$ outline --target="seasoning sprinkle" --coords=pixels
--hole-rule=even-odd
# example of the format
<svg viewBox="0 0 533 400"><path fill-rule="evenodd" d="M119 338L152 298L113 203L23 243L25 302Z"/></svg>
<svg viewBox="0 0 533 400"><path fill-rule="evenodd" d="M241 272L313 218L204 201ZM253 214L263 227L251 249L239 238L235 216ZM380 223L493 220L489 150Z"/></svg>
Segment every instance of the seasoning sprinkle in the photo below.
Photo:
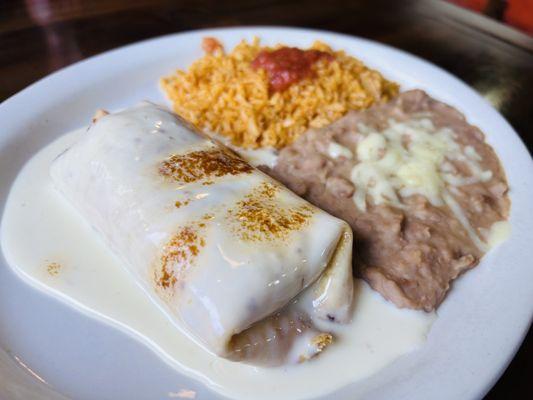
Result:
<svg viewBox="0 0 533 400"><path fill-rule="evenodd" d="M188 199L184 201L177 201L175 202L175 206L176 208L180 208L184 206L187 206L190 202L192 200Z"/></svg>
<svg viewBox="0 0 533 400"><path fill-rule="evenodd" d="M164 247L160 262L160 266L155 271L155 281L157 286L161 289L168 289L173 287L194 262L201 250L206 244L205 239L201 234L200 229L206 227L205 222L194 222L178 230L171 238ZM207 220L205 215L201 220L203 221Z"/></svg>
<svg viewBox="0 0 533 400"><path fill-rule="evenodd" d="M237 175L245 173L250 173L254 170L249 164L235 155L219 149L216 149L207 151L203 150L195 151L180 155L173 155L159 165L159 173L165 177L169 177L180 183L190 183L202 180L207 179L204 184L211 184L212 180L207 178L221 177L227 175Z"/></svg>
<svg viewBox="0 0 533 400"><path fill-rule="evenodd" d="M300 229L306 225L313 214L313 210L310 206L306 204L293 207L284 207L274 200L279 189L279 186L266 182L256 188L242 200L238 202L233 209L228 210L228 220L234 220L236 223L235 233L243 240L248 241L270 241L278 239L284 239L292 232Z"/></svg>
<svg viewBox="0 0 533 400"><path fill-rule="evenodd" d="M47 265L47 271L49 275L53 276L57 276L59 273L61 269L61 265L59 263L55 262L52 262Z"/></svg>

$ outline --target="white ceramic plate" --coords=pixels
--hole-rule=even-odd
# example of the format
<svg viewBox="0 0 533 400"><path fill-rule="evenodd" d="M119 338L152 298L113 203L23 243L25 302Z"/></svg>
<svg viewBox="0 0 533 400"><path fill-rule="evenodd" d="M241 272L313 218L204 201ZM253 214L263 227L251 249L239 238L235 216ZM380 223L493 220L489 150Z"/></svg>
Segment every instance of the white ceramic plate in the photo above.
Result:
<svg viewBox="0 0 533 400"><path fill-rule="evenodd" d="M356 56L402 86L402 90L417 87L463 111L471 123L480 127L504 164L511 187L512 208L511 213L512 234L509 240L486 256L479 267L459 279L438 312L439 316L424 347L398 360L371 378L342 388L329 397L337 399L479 399L489 390L511 360L530 324L533 313L532 229L533 165L530 155L512 128L487 102L462 82L435 66L397 50L369 41L332 33L288 28L255 28L251 27L199 31L177 34L138 43L94 57L59 71L32 85L0 105L0 207L3 208L10 186L23 164L38 150L61 134L87 124L96 108L116 109L132 105L144 99L165 102L158 88L158 79L178 67L184 68L201 55L200 41L206 35L219 37L229 49L243 38L251 39L256 34L267 44L283 43L299 46L306 46L319 39ZM0 258L0 399L64 399L55 390L75 399L152 399L177 398L195 392L195 399L217 399L221 397L200 383L177 373L130 333L112 327L101 320L73 308L22 280Z"/></svg>

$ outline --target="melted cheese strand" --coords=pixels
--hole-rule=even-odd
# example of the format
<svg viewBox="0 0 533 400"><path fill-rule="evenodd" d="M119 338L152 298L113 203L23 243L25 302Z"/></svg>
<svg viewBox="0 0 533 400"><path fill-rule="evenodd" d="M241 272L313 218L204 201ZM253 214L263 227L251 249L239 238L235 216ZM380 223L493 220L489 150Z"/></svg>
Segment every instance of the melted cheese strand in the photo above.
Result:
<svg viewBox="0 0 533 400"><path fill-rule="evenodd" d="M492 171L482 169L480 163L481 157L472 146L462 147L456 140L456 135L450 128L436 128L431 120L423 115L411 120L402 122L389 119L387 128L380 132L359 123L358 129L363 138L358 142L355 153L359 162L352 169L351 178L356 188L353 199L357 207L366 212L367 202L370 198L374 204L389 204L398 208L404 208L401 198L416 195L424 196L434 206L448 205L457 218L461 222L476 245L483 250L487 247L471 226L459 205L447 191L447 187L454 189L460 186L487 181L492 178ZM466 176L460 174L452 161L464 164L471 174ZM349 152L350 148L341 152L336 146L336 154Z"/></svg>

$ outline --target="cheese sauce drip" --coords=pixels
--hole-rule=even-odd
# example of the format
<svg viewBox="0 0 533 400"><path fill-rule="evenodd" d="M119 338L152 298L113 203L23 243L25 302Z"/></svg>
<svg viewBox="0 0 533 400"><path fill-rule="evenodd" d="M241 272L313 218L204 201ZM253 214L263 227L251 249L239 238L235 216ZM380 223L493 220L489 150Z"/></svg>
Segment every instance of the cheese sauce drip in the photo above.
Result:
<svg viewBox="0 0 533 400"><path fill-rule="evenodd" d="M482 169L480 164L481 158L472 146L462 147L456 140L456 135L449 127L436 128L431 119L422 116L403 122L389 119L387 128L379 131L362 124L357 125L362 137L354 151L359 163L351 170L351 178L356 188L353 199L359 209L365 212L369 199L375 204L388 204L400 208L404 207L400 198L415 195L422 195L434 206L447 205L463 225L474 242L480 249L485 249L485 245L479 238L448 189L453 190L459 186L488 181L492 178L492 171ZM454 161L468 167L469 175L462 175L454 165ZM342 153L336 148L329 151L337 154Z"/></svg>

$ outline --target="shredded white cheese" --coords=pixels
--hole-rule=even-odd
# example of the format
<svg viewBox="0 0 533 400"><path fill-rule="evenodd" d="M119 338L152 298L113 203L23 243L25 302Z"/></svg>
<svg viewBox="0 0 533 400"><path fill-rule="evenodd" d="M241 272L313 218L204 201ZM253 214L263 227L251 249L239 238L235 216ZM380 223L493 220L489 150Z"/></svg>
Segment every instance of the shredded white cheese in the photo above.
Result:
<svg viewBox="0 0 533 400"><path fill-rule="evenodd" d="M430 203L436 206L448 205L480 249L484 245L472 228L460 208L446 188L454 189L459 186L491 180L493 171L482 169L480 165L481 157L472 146L462 147L455 139L455 133L449 128L436 128L431 120L424 115L402 123L390 118L388 128L380 132L360 123L358 129L363 136L354 152L357 156L358 162L352 169L351 178L356 188L353 199L358 208L365 212L369 198L376 204L390 204L400 208L404 207L399 198L418 194L427 198ZM450 161L457 161L467 166L470 174L466 176L462 175Z"/></svg>
<svg viewBox="0 0 533 400"><path fill-rule="evenodd" d="M353 159L353 155L351 151L346 147L339 144L335 142L331 142L328 147L328 155L332 158L337 158L341 156L343 156L349 159Z"/></svg>

